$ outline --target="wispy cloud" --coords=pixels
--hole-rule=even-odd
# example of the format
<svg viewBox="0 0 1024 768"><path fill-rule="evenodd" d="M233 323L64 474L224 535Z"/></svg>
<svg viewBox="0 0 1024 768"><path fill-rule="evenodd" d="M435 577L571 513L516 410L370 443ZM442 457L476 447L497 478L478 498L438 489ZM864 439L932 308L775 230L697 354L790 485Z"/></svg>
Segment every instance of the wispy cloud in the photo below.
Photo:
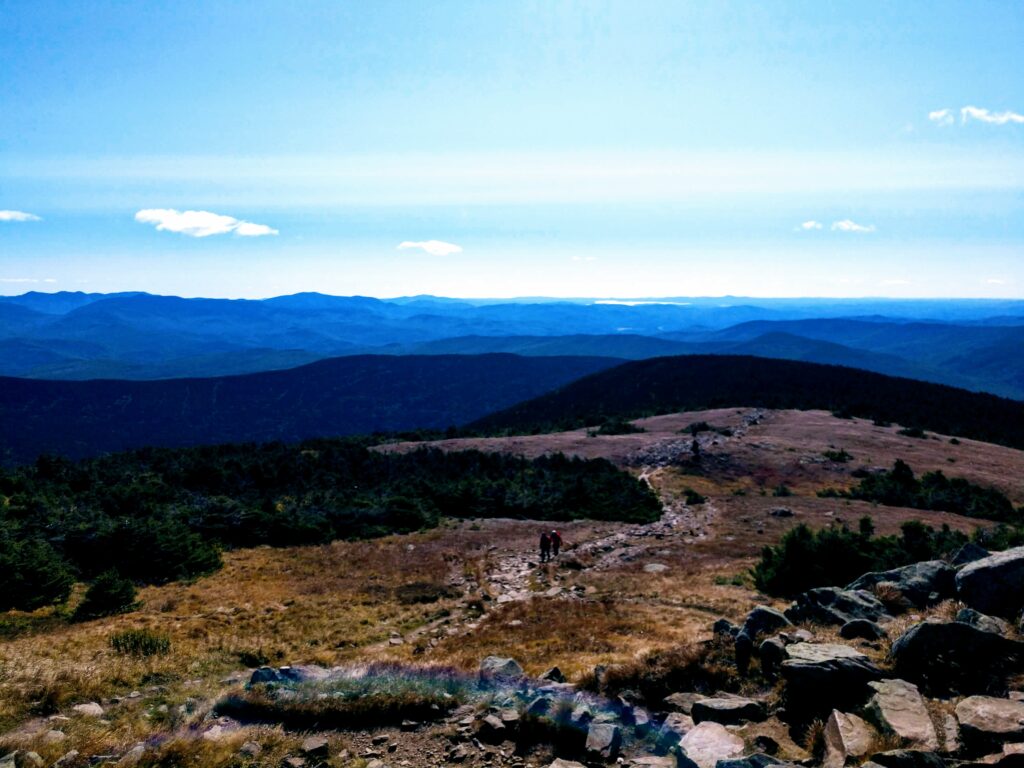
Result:
<svg viewBox="0 0 1024 768"><path fill-rule="evenodd" d="M572 255L571 260L575 262L593 262L597 260L597 256L590 256Z"/></svg>
<svg viewBox="0 0 1024 768"><path fill-rule="evenodd" d="M0 222L22 222L41 221L41 217L30 213L14 210L0 210Z"/></svg>
<svg viewBox="0 0 1024 768"><path fill-rule="evenodd" d="M30 284L45 283L49 284L58 282L53 278L0 278L0 283L13 284Z"/></svg>
<svg viewBox="0 0 1024 768"><path fill-rule="evenodd" d="M898 286L909 285L913 282L907 279L901 279L895 278L893 279L885 279L881 281L881 285L886 286Z"/></svg>
<svg viewBox="0 0 1024 768"><path fill-rule="evenodd" d="M980 122L997 125L1016 124L1024 124L1024 115L1011 111L997 112L993 112L988 109L971 106L966 106L960 109L961 123L966 123L970 120L976 120Z"/></svg>
<svg viewBox="0 0 1024 768"><path fill-rule="evenodd" d="M800 224L797 229L802 231L806 231L821 230L823 227L822 223L815 220L807 220Z"/></svg>
<svg viewBox="0 0 1024 768"><path fill-rule="evenodd" d="M1005 285L1009 282L1007 280L999 278L986 278L983 282L989 285Z"/></svg>
<svg viewBox="0 0 1024 768"><path fill-rule="evenodd" d="M943 126L955 124L955 117L953 112L954 111L948 108L937 110L935 110L928 113L928 119L931 121Z"/></svg>
<svg viewBox="0 0 1024 768"><path fill-rule="evenodd" d="M849 219L832 222L831 229L833 231L851 233L872 233L876 231L875 225L865 225L859 224Z"/></svg>
<svg viewBox="0 0 1024 768"><path fill-rule="evenodd" d="M446 256L461 253L463 250L461 246L455 244L437 240L430 240L426 241L403 241L398 246L399 250L418 249L432 256Z"/></svg>
<svg viewBox="0 0 1024 768"><path fill-rule="evenodd" d="M168 231L199 238L214 235L233 233L239 236L252 237L278 234L278 230L265 225L240 220L230 216L204 211L180 211L173 209L144 209L135 214L135 220L141 223L153 224L158 231Z"/></svg>

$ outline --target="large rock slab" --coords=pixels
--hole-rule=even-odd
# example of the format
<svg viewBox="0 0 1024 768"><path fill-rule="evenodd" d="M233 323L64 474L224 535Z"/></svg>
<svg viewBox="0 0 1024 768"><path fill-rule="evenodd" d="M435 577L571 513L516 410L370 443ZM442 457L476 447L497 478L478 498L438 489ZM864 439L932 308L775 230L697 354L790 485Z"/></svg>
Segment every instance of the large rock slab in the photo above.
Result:
<svg viewBox="0 0 1024 768"><path fill-rule="evenodd" d="M698 724L707 721L715 722L725 725L737 725L746 722L761 722L767 718L767 712L765 707L761 702L740 697L704 698L693 704L691 712L694 722Z"/></svg>
<svg viewBox="0 0 1024 768"><path fill-rule="evenodd" d="M794 622L814 622L831 625L842 625L855 619L865 619L876 622L889 616L885 606L869 592L862 590L845 590L833 587L824 587L810 590L800 595L791 607L786 610L785 615Z"/></svg>
<svg viewBox="0 0 1024 768"><path fill-rule="evenodd" d="M961 732L965 742L987 745L1024 740L1024 702L983 696L972 696L962 700L956 707L956 715L961 727Z"/></svg>
<svg viewBox="0 0 1024 768"><path fill-rule="evenodd" d="M491 656L484 659L480 664L479 677L481 682L489 684L517 684L525 680L525 674L518 662L511 658Z"/></svg>
<svg viewBox="0 0 1024 768"><path fill-rule="evenodd" d="M958 693L984 693L1003 690L1006 677L1020 671L1024 662L1024 644L961 622L923 622L912 627L893 643L891 654L897 675L901 678L912 682L935 694Z"/></svg>
<svg viewBox="0 0 1024 768"><path fill-rule="evenodd" d="M968 542L957 551L950 562L955 567L961 567L975 561L988 557L991 553L982 547L972 542Z"/></svg>
<svg viewBox="0 0 1024 768"><path fill-rule="evenodd" d="M824 765L828 768L840 768L846 765L859 763L873 750L877 735L876 731L864 720L856 715L833 710L825 725L824 734L825 750Z"/></svg>
<svg viewBox="0 0 1024 768"><path fill-rule="evenodd" d="M892 583L908 601L918 607L924 607L954 596L956 589L955 582L956 572L954 568L940 560L935 560L916 563L887 571L869 573L860 577L845 588L849 590L870 590L882 583Z"/></svg>
<svg viewBox="0 0 1024 768"><path fill-rule="evenodd" d="M883 672L862 653L847 645L837 644L796 643L786 648L787 659L782 663L781 674L786 683L785 699L787 716L791 721L819 717L823 718L834 709L852 709L860 706L870 693L866 683L883 678Z"/></svg>
<svg viewBox="0 0 1024 768"><path fill-rule="evenodd" d="M924 699L915 685L900 679L887 679L880 681L873 681L868 684L875 692L867 705L866 712L879 728L898 737L903 746L928 751L938 750L940 746L937 733L926 706Z"/></svg>
<svg viewBox="0 0 1024 768"><path fill-rule="evenodd" d="M970 563L958 571L955 581L958 597L969 606L983 613L1014 619L1024 607L1024 546L995 553Z"/></svg>
<svg viewBox="0 0 1024 768"><path fill-rule="evenodd" d="M711 722L704 722L697 725L679 741L680 755L680 765L689 768L715 768L719 760L728 760L742 755L744 748L743 740L720 724Z"/></svg>

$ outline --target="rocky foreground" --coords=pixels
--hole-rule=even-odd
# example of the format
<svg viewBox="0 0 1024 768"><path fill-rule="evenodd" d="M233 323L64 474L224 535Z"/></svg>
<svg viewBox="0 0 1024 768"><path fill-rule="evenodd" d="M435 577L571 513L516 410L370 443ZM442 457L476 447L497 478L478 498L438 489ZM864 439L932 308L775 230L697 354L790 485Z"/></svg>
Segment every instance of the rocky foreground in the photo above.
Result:
<svg viewBox="0 0 1024 768"><path fill-rule="evenodd" d="M865 575L844 588L818 588L802 594L784 611L758 605L739 626L722 619L714 623L713 652L700 663L718 665L714 673L692 679L729 681L725 690L677 690L656 700L614 668L600 668L574 686L556 668L532 680L512 658L488 657L471 677L440 667L389 665L337 668L306 666L255 669L246 681L211 706L183 710L183 730L198 740L231 744L234 765L267 764L255 727L275 726L300 736L280 762L287 768L352 765L380 768L393 765L594 766L614 764L692 768L765 768L772 765L889 768L1024 764L1024 644L1019 623L1024 602L1024 547L992 554L968 544L951 563L932 561ZM159 743L139 743L122 755L85 756L71 750L52 763L66 768L92 764L156 765ZM42 767L47 761L27 747L0 757L0 768ZM129 702L77 704L73 717L103 718L105 706L128 706ZM65 715L39 723L45 743L60 742Z"/></svg>

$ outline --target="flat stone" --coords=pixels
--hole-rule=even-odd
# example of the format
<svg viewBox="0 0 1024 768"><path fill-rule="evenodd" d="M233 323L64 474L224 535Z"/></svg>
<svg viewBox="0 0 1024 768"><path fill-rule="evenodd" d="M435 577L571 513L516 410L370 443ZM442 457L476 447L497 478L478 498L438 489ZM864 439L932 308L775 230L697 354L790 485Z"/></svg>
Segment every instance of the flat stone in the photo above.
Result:
<svg viewBox="0 0 1024 768"><path fill-rule="evenodd" d="M869 717L884 731L895 734L903 745L910 748L932 751L939 749L937 732L926 707L924 699L914 684L898 679L888 679L867 683L875 692L868 704L866 711Z"/></svg>
<svg viewBox="0 0 1024 768"><path fill-rule="evenodd" d="M679 742L681 754L699 768L715 768L719 760L727 760L742 755L744 748L743 739L727 730L722 724L711 722L704 722L694 726Z"/></svg>
<svg viewBox="0 0 1024 768"><path fill-rule="evenodd" d="M787 660L782 663L781 674L786 683L786 709L791 715L802 719L817 717L825 718L834 709L858 708L869 695L868 682L882 678L883 672L862 653L849 646L837 644L797 643L786 647Z"/></svg>
<svg viewBox="0 0 1024 768"><path fill-rule="evenodd" d="M855 715L833 710L826 723L824 732L825 750L824 765L828 768L839 768L846 765L859 763L873 750L877 734L873 728L863 719Z"/></svg>
<svg viewBox="0 0 1024 768"><path fill-rule="evenodd" d="M1024 702L985 696L971 696L958 703L955 710L965 741L1001 743L1024 739Z"/></svg>
<svg viewBox="0 0 1024 768"><path fill-rule="evenodd" d="M643 572L651 574L656 574L665 572L669 570L669 566L661 563L648 563L643 568Z"/></svg>
<svg viewBox="0 0 1024 768"><path fill-rule="evenodd" d="M320 736L312 736L303 740L300 748L304 756L314 758L327 758L331 752L327 738Z"/></svg>
<svg viewBox="0 0 1024 768"><path fill-rule="evenodd" d="M671 710L683 713L687 715L691 714L693 704L698 701L707 697L700 694L692 693L674 693L664 698L664 705Z"/></svg>
<svg viewBox="0 0 1024 768"><path fill-rule="evenodd" d="M691 714L695 723L710 721L720 723L724 725L735 725L747 722L760 722L766 719L767 713L763 704L754 700L737 697L715 698L701 699L693 704Z"/></svg>

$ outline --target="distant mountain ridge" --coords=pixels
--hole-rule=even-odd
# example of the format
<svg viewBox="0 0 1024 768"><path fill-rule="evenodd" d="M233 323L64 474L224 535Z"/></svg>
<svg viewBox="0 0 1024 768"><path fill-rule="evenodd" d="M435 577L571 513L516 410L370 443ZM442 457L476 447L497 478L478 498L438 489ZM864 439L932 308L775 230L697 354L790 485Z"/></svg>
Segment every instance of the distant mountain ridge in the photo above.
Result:
<svg viewBox="0 0 1024 768"><path fill-rule="evenodd" d="M48 379L120 378L138 380L231 375L283 369L339 355L478 354L499 352L526 355L611 356L632 359L684 354L740 354L843 365L1024 399L1024 301L876 300L685 298L630 302L571 299L493 300L414 296L392 299L303 293L260 300L189 298L138 293L33 293L0 298L0 375Z"/></svg>
<svg viewBox="0 0 1024 768"><path fill-rule="evenodd" d="M225 377L147 381L54 381L0 377L0 463L30 462L43 452L78 458L143 446L183 446L229 442L268 441L298 441L306 438L418 429L440 429L467 422L621 362L617 359L589 357L522 357L510 355L473 356L352 356L323 360L288 370Z"/></svg>

